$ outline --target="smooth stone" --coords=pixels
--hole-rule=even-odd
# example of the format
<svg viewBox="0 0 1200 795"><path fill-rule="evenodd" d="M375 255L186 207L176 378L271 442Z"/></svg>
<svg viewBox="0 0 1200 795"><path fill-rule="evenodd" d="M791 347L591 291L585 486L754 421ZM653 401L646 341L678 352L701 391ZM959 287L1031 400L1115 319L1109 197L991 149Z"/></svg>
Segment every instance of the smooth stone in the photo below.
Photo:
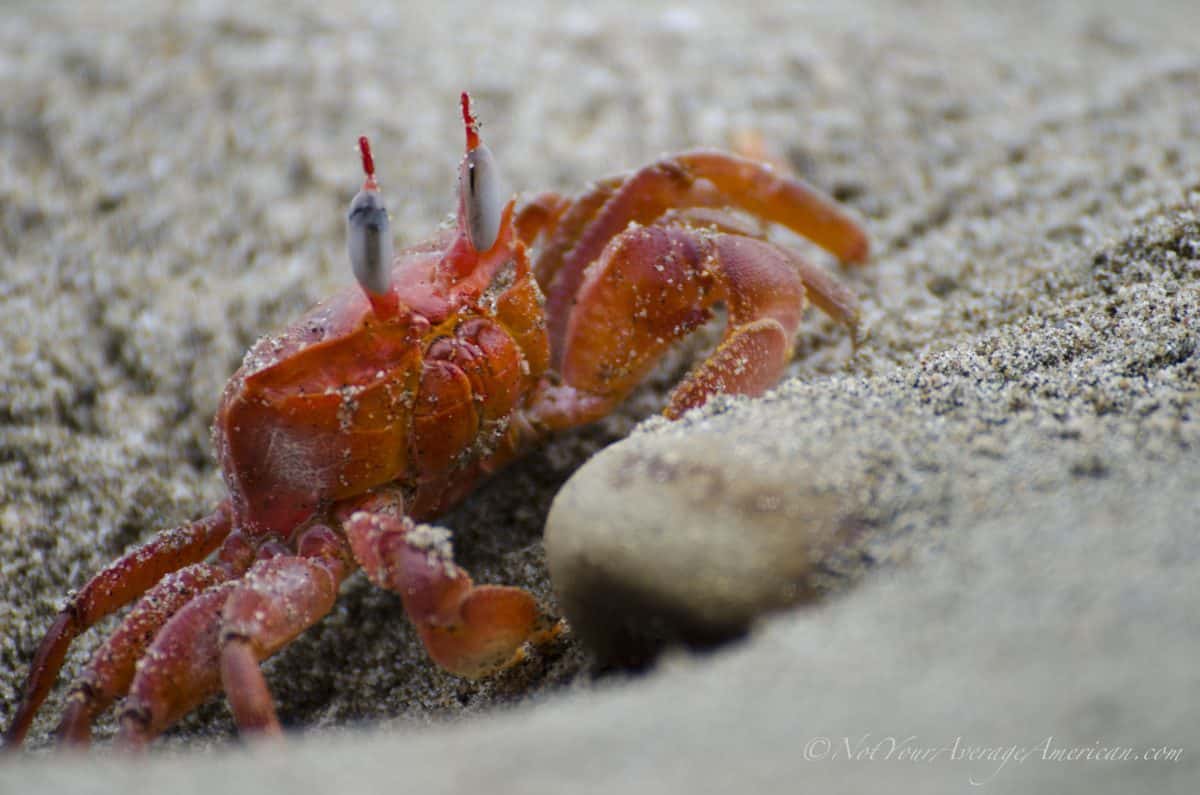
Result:
<svg viewBox="0 0 1200 795"><path fill-rule="evenodd" d="M642 433L612 446L587 463L557 495L548 519L545 540L548 567L562 608L574 631L602 661L615 664L641 664L669 645L707 647L744 634L757 617L775 609L812 600L820 590L819 562L854 539L859 522L851 498L819 483L819 462L800 456L787 460L764 458L758 445L731 445L727 434L698 431L681 435Z"/></svg>

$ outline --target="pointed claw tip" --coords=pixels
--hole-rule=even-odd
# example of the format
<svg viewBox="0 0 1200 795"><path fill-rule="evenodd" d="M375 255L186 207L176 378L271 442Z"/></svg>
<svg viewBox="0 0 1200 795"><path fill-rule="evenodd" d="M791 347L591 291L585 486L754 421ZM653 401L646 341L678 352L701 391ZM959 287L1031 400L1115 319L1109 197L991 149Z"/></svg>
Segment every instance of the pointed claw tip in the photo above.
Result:
<svg viewBox="0 0 1200 795"><path fill-rule="evenodd" d="M856 239L852 241L842 259L843 265L860 265L866 263L869 258L871 253L871 247L870 240L865 233L861 233Z"/></svg>

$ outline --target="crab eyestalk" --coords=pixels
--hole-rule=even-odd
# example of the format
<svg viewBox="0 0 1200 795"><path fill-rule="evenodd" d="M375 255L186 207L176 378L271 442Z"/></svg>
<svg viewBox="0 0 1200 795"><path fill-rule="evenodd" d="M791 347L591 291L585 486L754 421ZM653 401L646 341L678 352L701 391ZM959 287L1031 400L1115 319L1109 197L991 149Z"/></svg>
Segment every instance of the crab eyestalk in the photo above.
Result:
<svg viewBox="0 0 1200 795"><path fill-rule="evenodd" d="M464 91L461 96L461 105L466 137L466 153L460 166L460 211L461 221L467 232L470 243L477 252L488 251L498 239L505 201L500 174L490 151L479 137L477 121L471 113L469 95Z"/></svg>
<svg viewBox="0 0 1200 795"><path fill-rule="evenodd" d="M376 314L382 317L394 313L396 301L390 290L390 272L393 254L389 217L377 185L373 160L368 139L363 135L359 140L362 164L366 177L362 188L351 201L347 219L347 249L355 277L369 300Z"/></svg>

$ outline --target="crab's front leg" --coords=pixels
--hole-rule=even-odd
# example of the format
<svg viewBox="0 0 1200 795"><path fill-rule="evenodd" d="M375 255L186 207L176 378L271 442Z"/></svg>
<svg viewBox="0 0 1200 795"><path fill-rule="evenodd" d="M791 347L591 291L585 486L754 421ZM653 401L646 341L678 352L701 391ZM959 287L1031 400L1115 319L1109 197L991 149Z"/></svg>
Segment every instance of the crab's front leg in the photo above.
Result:
<svg viewBox="0 0 1200 795"><path fill-rule="evenodd" d="M357 561L373 584L398 593L431 658L449 672L472 679L486 676L521 660L525 643L542 644L559 633L562 624L543 609L531 594L518 587L473 584L469 574L455 563L446 531L414 523L404 514L399 495L376 495L347 514L343 527Z"/></svg>
<svg viewBox="0 0 1200 795"><path fill-rule="evenodd" d="M261 562L252 568L224 606L220 636L220 664L222 685L241 733L277 734L281 731L269 690L259 664L290 642L326 615L335 605L340 584L353 569L348 548L341 536L323 525L313 525L299 538L295 555L283 555Z"/></svg>

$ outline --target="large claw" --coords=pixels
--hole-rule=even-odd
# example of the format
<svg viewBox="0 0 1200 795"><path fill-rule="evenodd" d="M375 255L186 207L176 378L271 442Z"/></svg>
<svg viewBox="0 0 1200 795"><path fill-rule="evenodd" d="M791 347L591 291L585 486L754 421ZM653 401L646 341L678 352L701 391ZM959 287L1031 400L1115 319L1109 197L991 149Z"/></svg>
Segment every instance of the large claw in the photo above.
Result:
<svg viewBox="0 0 1200 795"><path fill-rule="evenodd" d="M560 629L558 622L547 614L527 591L514 587L474 585L468 573L454 563L447 530L413 523L410 519L389 514L360 511L352 514L344 526L355 557L374 584L400 594L409 618L417 628L432 659L448 671L471 679L485 676L520 660L525 642L540 643L552 638Z"/></svg>

